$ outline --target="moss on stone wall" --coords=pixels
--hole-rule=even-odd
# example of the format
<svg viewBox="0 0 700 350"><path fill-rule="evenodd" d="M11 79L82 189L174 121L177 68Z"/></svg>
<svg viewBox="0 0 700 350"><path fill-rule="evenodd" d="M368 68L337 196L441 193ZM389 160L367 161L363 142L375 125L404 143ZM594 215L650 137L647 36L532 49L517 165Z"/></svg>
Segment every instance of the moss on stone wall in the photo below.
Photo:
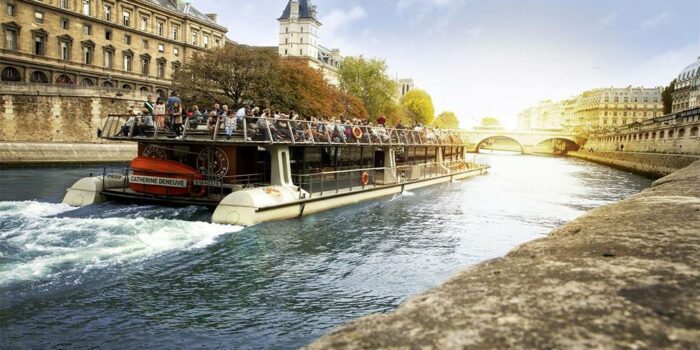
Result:
<svg viewBox="0 0 700 350"><path fill-rule="evenodd" d="M13 140L32 141L49 141L53 140L52 122L52 97L32 96L14 96L14 106L15 134L11 136Z"/></svg>

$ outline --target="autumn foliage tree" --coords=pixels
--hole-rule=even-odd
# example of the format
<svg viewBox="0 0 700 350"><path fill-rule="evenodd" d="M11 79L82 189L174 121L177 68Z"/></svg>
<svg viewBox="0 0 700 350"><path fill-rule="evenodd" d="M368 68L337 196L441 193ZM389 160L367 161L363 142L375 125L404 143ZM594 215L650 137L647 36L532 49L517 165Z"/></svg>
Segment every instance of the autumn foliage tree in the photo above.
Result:
<svg viewBox="0 0 700 350"><path fill-rule="evenodd" d="M411 123L416 124L431 125L433 122L435 112L431 96L423 90L416 89L410 91L403 96L400 101L400 105L408 115Z"/></svg>
<svg viewBox="0 0 700 350"><path fill-rule="evenodd" d="M340 83L340 87L343 92L349 95L355 96L361 100L370 116L371 120L376 120L377 116L381 114L393 114L396 110L395 98L398 88L398 84L388 75L388 67L385 61L377 59L367 59L361 57L346 57L340 65L339 69Z"/></svg>
<svg viewBox="0 0 700 350"><path fill-rule="evenodd" d="M304 60L280 58L275 50L235 45L228 45L224 47L197 54L174 75L173 82L174 87L188 104L208 105L212 103L228 104L231 109L236 109L246 104L250 104L277 109L286 112L293 110L303 116L337 116L342 115L353 118L367 118L367 112L360 100L351 94L342 92L327 82L320 71L312 68Z"/></svg>

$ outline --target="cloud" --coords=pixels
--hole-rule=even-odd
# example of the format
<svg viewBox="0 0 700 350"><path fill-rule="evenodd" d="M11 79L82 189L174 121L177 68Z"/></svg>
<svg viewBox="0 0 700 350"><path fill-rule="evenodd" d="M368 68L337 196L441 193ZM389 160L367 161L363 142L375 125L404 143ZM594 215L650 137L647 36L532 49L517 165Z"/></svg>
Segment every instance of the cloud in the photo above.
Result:
<svg viewBox="0 0 700 350"><path fill-rule="evenodd" d="M367 14L364 8L358 5L356 5L349 10L335 9L321 19L324 34L328 37L333 37L340 28L350 23L367 17Z"/></svg>
<svg viewBox="0 0 700 350"><path fill-rule="evenodd" d="M612 11L607 14L599 19L598 22L601 26L606 27L610 26L618 17L618 13L616 11Z"/></svg>
<svg viewBox="0 0 700 350"><path fill-rule="evenodd" d="M644 20L640 23L641 28L645 30L653 30L657 29L661 26L669 22L671 18L670 14L666 12L663 12L651 18Z"/></svg>
<svg viewBox="0 0 700 350"><path fill-rule="evenodd" d="M467 30L467 34L468 36L473 38L478 37L482 35L484 31L484 28L481 26L476 26L478 27L474 27Z"/></svg>

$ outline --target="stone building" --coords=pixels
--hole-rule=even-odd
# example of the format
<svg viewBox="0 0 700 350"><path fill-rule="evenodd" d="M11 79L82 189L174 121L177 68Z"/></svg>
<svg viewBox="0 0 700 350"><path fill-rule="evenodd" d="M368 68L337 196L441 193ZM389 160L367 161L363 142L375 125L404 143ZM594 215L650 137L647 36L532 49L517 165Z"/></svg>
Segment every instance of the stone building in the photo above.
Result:
<svg viewBox="0 0 700 350"><path fill-rule="evenodd" d="M700 55L697 60L697 61L687 67L680 73L676 79L675 88L672 94L672 113L674 113L695 108L700 107Z"/></svg>
<svg viewBox="0 0 700 350"><path fill-rule="evenodd" d="M603 88L586 91L579 95L563 101L543 101L537 106L529 108L520 113L518 120L518 128L522 130L541 129L562 129L584 134L613 128L642 121L663 115L663 105L661 99L662 87L656 88L633 87L629 86L625 88Z"/></svg>
<svg viewBox="0 0 700 350"><path fill-rule="evenodd" d="M227 29L216 23L216 15L202 13L189 4L179 0L49 0L39 1L17 0L2 0L0 19L3 31L0 52L0 79L4 82L64 84L91 87L127 89L162 95L168 94L172 74L196 52L224 45Z"/></svg>
<svg viewBox="0 0 700 350"><path fill-rule="evenodd" d="M405 79L400 79L397 81L398 85L398 98L400 98L407 94L410 91L415 89L415 85L413 79L403 78Z"/></svg>
<svg viewBox="0 0 700 350"><path fill-rule="evenodd" d="M305 59L312 68L320 69L328 82L336 86L339 84L338 69L341 59L339 49L328 49L319 44L319 31L322 24L317 18L317 10L316 5L312 5L306 0L289 0L279 20L279 55L283 57L293 57Z"/></svg>

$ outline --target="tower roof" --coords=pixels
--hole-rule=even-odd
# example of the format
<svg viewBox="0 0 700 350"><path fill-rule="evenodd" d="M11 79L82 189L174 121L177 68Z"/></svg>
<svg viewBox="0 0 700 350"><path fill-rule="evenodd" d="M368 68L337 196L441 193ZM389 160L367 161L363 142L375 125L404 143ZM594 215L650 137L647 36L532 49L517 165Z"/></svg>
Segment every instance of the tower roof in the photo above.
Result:
<svg viewBox="0 0 700 350"><path fill-rule="evenodd" d="M307 0L298 0L299 4L299 18L302 19L307 18L316 20L311 11L311 7ZM278 20L290 19L291 9L291 4L293 0L289 0L286 7L283 12L282 16Z"/></svg>

